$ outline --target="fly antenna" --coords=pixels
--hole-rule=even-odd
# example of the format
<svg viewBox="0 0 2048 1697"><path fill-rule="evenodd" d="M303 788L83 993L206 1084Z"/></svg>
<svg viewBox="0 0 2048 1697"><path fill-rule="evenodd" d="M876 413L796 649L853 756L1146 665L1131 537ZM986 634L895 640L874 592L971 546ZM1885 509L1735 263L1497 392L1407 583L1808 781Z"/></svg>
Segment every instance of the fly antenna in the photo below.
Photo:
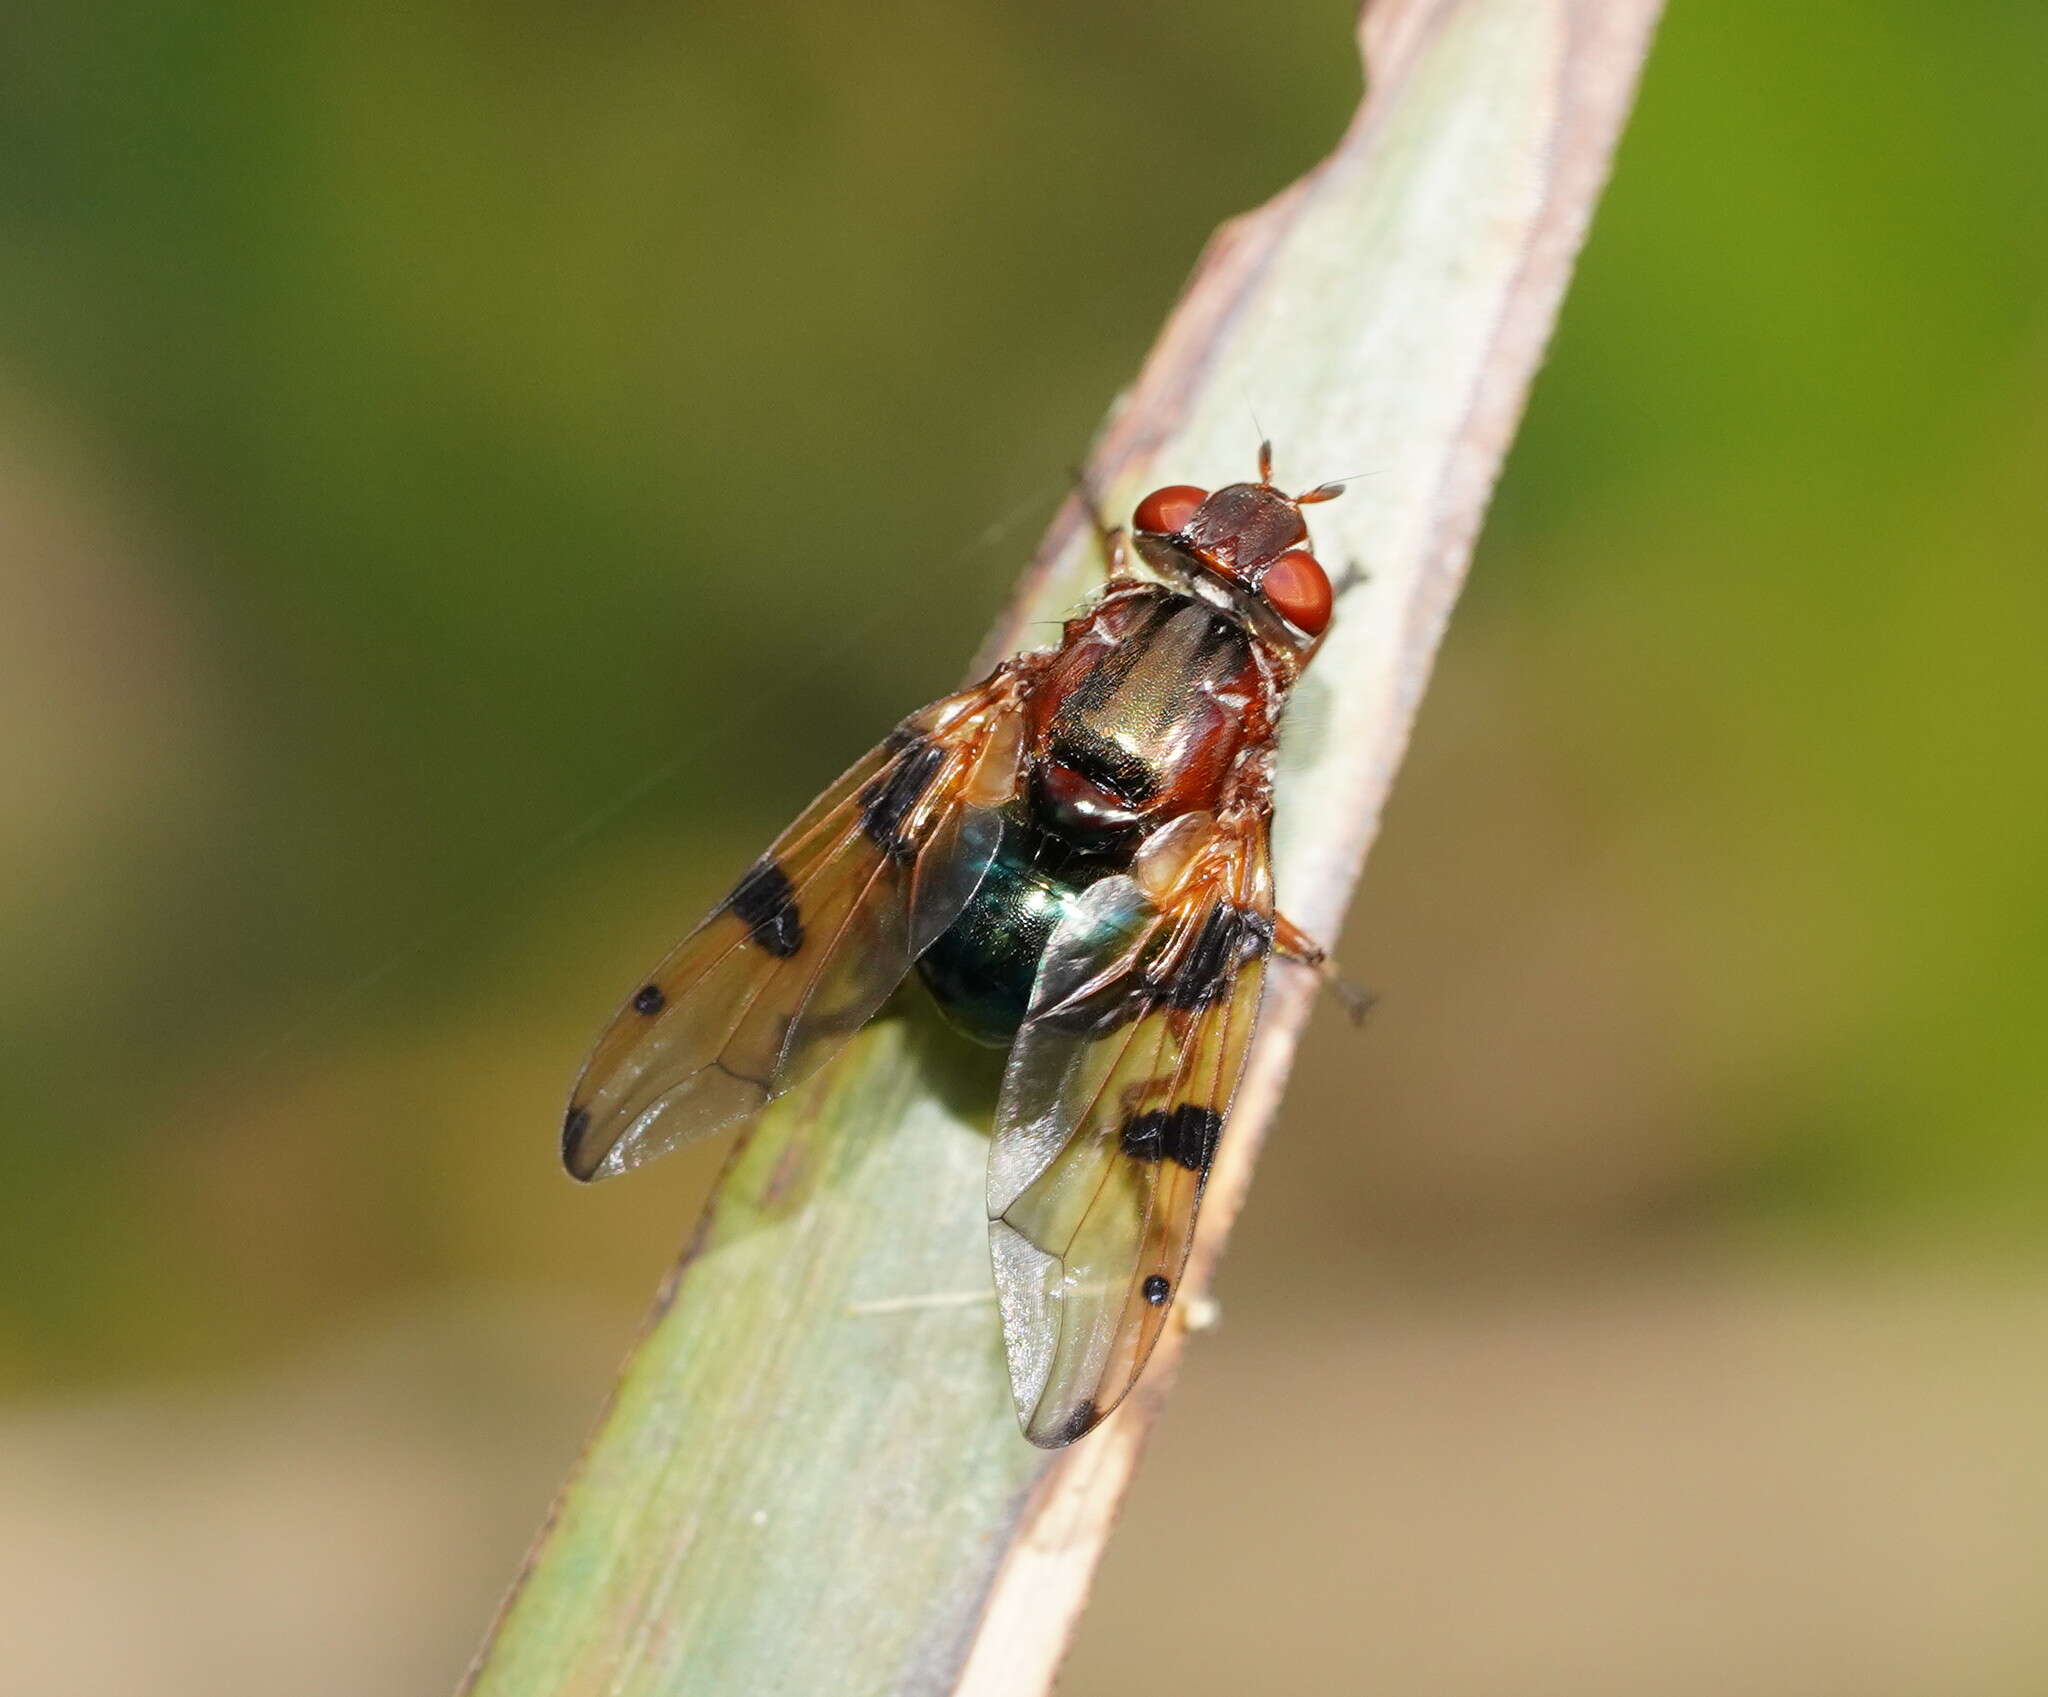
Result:
<svg viewBox="0 0 2048 1697"><path fill-rule="evenodd" d="M1267 484L1271 483L1273 444L1270 437L1266 432L1254 406L1247 395L1247 410L1255 429L1261 438L1258 453L1258 460L1261 482Z"/></svg>
<svg viewBox="0 0 2048 1697"><path fill-rule="evenodd" d="M1374 472L1362 472L1335 479L1327 480L1313 489L1295 498L1297 506L1334 500L1344 493L1349 482L1376 475Z"/></svg>

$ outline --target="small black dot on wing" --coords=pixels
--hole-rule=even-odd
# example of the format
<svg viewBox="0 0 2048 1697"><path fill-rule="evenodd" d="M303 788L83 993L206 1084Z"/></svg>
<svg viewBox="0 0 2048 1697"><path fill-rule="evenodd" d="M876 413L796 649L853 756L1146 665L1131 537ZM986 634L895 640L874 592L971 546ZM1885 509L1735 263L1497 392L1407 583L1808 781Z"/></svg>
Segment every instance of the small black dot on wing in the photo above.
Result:
<svg viewBox="0 0 2048 1697"><path fill-rule="evenodd" d="M1164 1275L1152 1274L1145 1279L1141 1288L1144 1300L1150 1305L1156 1307L1163 1306L1167 1301L1171 1293L1171 1283Z"/></svg>
<svg viewBox="0 0 2048 1697"><path fill-rule="evenodd" d="M667 1005L666 996L658 985L650 983L644 986L633 995L631 1002L634 1011L644 1016L652 1016L661 1012Z"/></svg>

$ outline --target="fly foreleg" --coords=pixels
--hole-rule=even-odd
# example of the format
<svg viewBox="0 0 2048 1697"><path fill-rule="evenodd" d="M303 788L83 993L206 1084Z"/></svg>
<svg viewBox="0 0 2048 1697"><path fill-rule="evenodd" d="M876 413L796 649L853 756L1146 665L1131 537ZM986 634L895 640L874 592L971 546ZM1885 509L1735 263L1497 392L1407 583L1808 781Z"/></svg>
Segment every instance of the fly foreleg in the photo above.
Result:
<svg viewBox="0 0 2048 1697"><path fill-rule="evenodd" d="M1106 581L1112 582L1129 576L1127 531L1121 526L1113 525L1105 515L1095 489L1083 467L1073 469L1074 495L1094 534Z"/></svg>
<svg viewBox="0 0 2048 1697"><path fill-rule="evenodd" d="M1343 976L1332 960L1328 951L1284 915L1275 914L1274 948L1280 959L1305 966L1317 973L1321 986L1336 998L1354 1025L1362 1025L1375 1000L1372 994Z"/></svg>

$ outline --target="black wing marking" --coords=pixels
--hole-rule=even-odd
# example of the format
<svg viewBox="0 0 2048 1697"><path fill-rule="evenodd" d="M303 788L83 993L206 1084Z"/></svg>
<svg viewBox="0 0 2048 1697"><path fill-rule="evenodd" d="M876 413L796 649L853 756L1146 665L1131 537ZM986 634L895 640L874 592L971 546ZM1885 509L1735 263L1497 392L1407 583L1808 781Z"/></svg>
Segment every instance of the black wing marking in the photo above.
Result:
<svg viewBox="0 0 2048 1697"><path fill-rule="evenodd" d="M1001 833L997 807L1014 784L1020 697L1008 666L982 684L914 716L824 793L629 999L596 1045L575 1086L563 1130L563 1164L579 1180L611 1176L755 1113L808 1076L872 1018L921 953L966 907L993 857Z"/></svg>
<svg viewBox="0 0 2048 1697"><path fill-rule="evenodd" d="M1057 926L1042 961L1031 1005L1006 1071L988 1177L991 1247L1015 1398L1025 1434L1041 1447L1059 1447L1086 1432L1123 1400L1156 1342L1179 1287L1206 1182L1257 1020L1273 926L1264 816L1225 832L1208 864L1160 902L1128 875L1092 885Z"/></svg>

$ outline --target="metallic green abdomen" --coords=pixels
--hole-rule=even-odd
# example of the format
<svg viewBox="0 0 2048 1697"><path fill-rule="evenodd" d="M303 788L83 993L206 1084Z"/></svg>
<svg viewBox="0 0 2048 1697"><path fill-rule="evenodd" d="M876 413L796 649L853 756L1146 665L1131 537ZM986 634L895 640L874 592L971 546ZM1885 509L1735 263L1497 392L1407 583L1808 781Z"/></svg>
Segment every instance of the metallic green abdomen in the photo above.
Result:
<svg viewBox="0 0 2048 1697"><path fill-rule="evenodd" d="M1002 1048L1011 1044L1026 1011L1045 943L1072 900L1100 878L1122 869L1122 857L1081 854L1036 826L1006 817L1000 847L974 897L951 927L919 958L919 973L950 1024L978 1042Z"/></svg>

